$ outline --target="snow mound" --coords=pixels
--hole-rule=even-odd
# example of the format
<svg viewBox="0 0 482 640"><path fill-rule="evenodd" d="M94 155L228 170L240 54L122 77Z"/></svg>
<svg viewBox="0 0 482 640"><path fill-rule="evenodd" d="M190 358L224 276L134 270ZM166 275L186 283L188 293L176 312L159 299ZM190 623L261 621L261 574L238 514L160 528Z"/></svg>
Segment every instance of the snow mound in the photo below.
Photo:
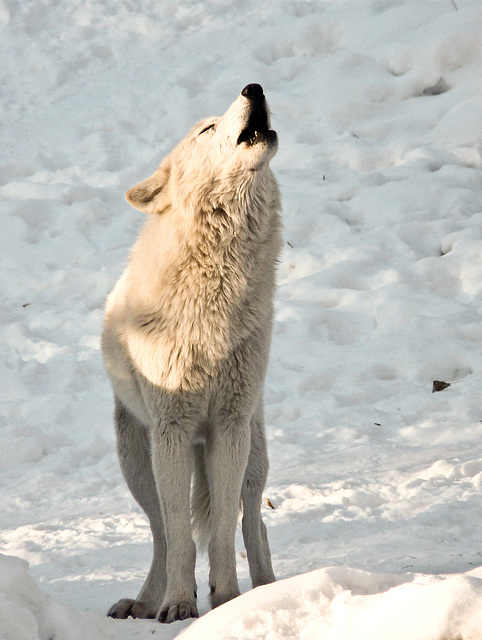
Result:
<svg viewBox="0 0 482 640"><path fill-rule="evenodd" d="M0 640L132 640L137 639L144 640L155 637L169 640L177 636L179 632L189 622L172 624L166 627L155 621L146 621L130 620L120 621L75 609L58 603L38 589L28 570L28 563L16 557L0 554Z"/></svg>
<svg viewBox="0 0 482 640"><path fill-rule="evenodd" d="M15 557L0 555L0 627L2 640L117 640L158 638L167 640L176 637L186 640L281 640L286 639L321 640L479 640L482 636L482 572L446 578L431 576L401 576L374 573L341 567L325 568L255 589L193 621L163 625L154 621L134 620L118 621L61 605L39 590L29 573L27 563Z"/></svg>
<svg viewBox="0 0 482 640"><path fill-rule="evenodd" d="M207 614L181 634L182 640L198 640L205 637L211 640L280 640L285 639L318 640L478 640L482 637L482 578L461 575L445 579L414 577L411 582L400 584L405 578L337 567L319 570L256 589Z"/></svg>

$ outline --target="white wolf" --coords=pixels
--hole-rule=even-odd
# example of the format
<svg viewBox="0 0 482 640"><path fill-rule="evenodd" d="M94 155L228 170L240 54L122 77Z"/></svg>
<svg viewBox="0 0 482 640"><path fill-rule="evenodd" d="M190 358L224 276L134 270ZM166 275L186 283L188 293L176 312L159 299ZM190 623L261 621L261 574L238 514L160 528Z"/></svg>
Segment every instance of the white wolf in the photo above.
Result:
<svg viewBox="0 0 482 640"><path fill-rule="evenodd" d="M190 503L192 474L192 519L195 532L209 548L211 603L214 607L240 594L236 574L234 541L240 501L243 507L242 528L253 587L275 581L266 532L259 512L268 469L263 412L263 386L270 344L276 260L281 247L279 190L268 163L277 151L277 134L270 129L270 117L261 85L249 84L222 117L201 121L162 162L153 175L126 192L127 200L138 209L151 215L132 250L128 266L107 300L102 348L115 396L115 419L121 468L132 494L147 514L153 535L154 551L150 572L136 600L122 599L107 612L111 617L157 617L162 623L196 616L195 547L192 536Z"/></svg>

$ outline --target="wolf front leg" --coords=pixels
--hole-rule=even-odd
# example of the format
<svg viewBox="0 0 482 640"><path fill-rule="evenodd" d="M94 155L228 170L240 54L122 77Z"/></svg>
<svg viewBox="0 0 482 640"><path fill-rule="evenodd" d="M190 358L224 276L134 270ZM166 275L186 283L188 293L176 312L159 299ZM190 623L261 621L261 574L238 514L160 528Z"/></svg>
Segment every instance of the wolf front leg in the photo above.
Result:
<svg viewBox="0 0 482 640"><path fill-rule="evenodd" d="M196 601L195 565L196 549L191 533L190 506L190 492L191 476L194 462L191 438L181 424L173 422L164 422L154 429L151 436L153 468L163 515L167 547L167 585L164 599L157 616L160 621L167 623L192 617L198 617Z"/></svg>
<svg viewBox="0 0 482 640"><path fill-rule="evenodd" d="M231 415L228 420L212 424L205 448L205 456L210 495L211 519L211 534L208 548L210 564L210 574L209 581L211 592L211 605L215 607L239 595L239 590L236 572L235 536L240 505L241 488L248 459L250 438L249 419L236 419Z"/></svg>

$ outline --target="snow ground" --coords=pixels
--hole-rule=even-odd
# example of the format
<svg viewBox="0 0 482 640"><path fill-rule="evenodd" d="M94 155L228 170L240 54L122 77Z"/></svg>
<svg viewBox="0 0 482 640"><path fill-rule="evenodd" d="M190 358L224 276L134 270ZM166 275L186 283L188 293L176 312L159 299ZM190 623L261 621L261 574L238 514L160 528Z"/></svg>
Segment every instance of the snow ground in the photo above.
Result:
<svg viewBox="0 0 482 640"><path fill-rule="evenodd" d="M481 312L482 283L481 124L482 9L478 0L281 0L275 2L114 0L0 0L1 219L0 346L0 550L0 637L6 640L176 637L251 638L465 640L482 638L482 547L480 535L482 473ZM150 536L146 521L127 490L118 467L111 419L112 399L98 350L104 298L120 274L143 217L124 202L123 192L148 174L197 119L224 111L248 81L263 84L281 144L273 166L282 187L286 243L280 267L271 363L265 390L271 471L265 495L274 507L264 509L277 577L289 579L247 594L196 621L165 626L147 621L115 621L102 617L112 601L137 594L150 561ZM207 612L207 562L200 556L197 570L202 612ZM250 587L240 536L238 572L243 592ZM446 390L432 394L433 379L452 383Z"/></svg>

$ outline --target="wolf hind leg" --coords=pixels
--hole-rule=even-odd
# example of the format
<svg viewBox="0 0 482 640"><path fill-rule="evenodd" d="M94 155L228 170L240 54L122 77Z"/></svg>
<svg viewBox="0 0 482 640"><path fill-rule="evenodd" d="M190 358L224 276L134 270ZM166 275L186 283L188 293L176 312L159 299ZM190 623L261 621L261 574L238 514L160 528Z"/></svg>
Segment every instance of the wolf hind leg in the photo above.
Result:
<svg viewBox="0 0 482 640"><path fill-rule="evenodd" d="M242 531L248 559L249 569L253 587L274 582L275 578L271 561L271 555L268 542L266 527L262 520L261 515L262 494L265 487L269 466L264 425L263 407L261 402L251 421L251 440L249 457L241 494L243 506Z"/></svg>
<svg viewBox="0 0 482 640"><path fill-rule="evenodd" d="M199 547L203 551L207 549L211 532L211 516L210 511L211 509L209 487L205 460L204 447L201 443L194 446L194 457L195 461L194 476L192 486L191 509L191 516L193 536L196 540Z"/></svg>
<svg viewBox="0 0 482 640"><path fill-rule="evenodd" d="M153 537L153 558L147 578L136 599L122 599L110 608L107 615L114 618L155 618L163 600L166 588L166 545L163 521L156 485L152 469L150 440L147 428L132 415L116 397L115 406L115 418L118 454L122 472L132 494L148 517Z"/></svg>

